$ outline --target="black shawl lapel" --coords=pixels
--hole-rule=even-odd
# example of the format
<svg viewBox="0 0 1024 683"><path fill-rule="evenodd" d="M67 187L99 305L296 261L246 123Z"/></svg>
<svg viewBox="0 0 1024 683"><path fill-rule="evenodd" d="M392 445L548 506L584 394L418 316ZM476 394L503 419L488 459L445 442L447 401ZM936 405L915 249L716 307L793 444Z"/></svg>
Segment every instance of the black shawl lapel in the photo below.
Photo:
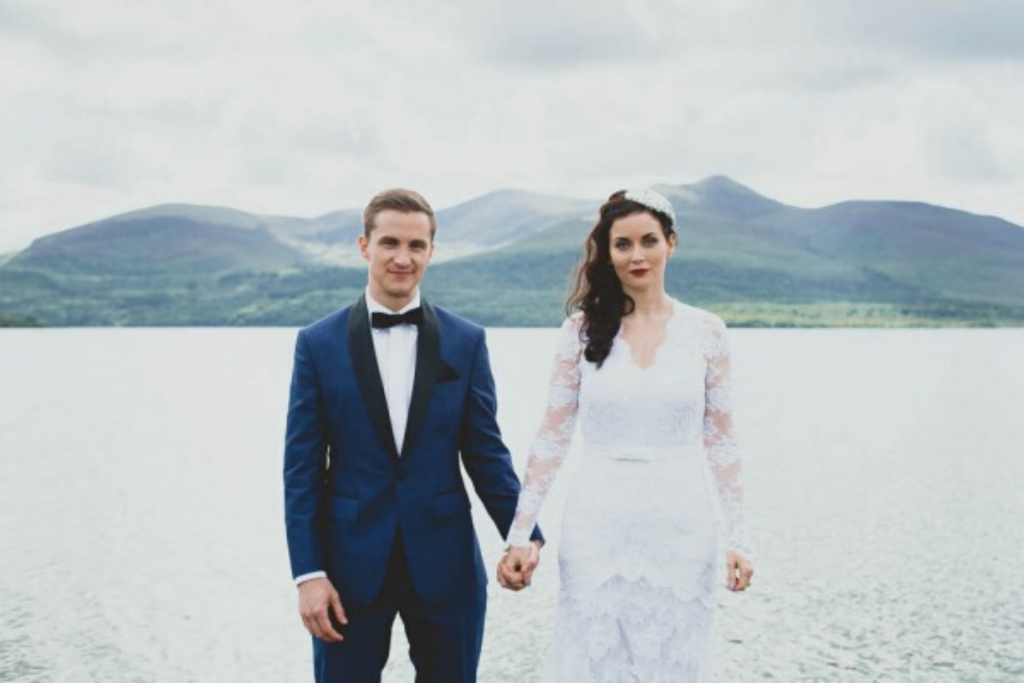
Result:
<svg viewBox="0 0 1024 683"><path fill-rule="evenodd" d="M418 333L417 345L416 368L413 389L403 447L403 453L410 453L413 442L422 425L441 364L440 345L440 332L438 319L435 311L424 299L421 304L424 314L424 321Z"/></svg>
<svg viewBox="0 0 1024 683"><path fill-rule="evenodd" d="M363 399L372 420L389 455L394 459L398 456L384 390L374 349L367 306L363 295L352 307L349 313L348 330L348 343L354 371Z"/></svg>

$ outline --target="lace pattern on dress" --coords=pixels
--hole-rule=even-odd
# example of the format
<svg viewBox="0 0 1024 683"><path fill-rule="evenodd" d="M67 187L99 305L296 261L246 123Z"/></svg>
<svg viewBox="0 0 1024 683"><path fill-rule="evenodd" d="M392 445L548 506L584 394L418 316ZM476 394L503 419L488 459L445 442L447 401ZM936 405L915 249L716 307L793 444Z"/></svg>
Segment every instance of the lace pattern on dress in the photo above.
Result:
<svg viewBox="0 0 1024 683"><path fill-rule="evenodd" d="M537 515L563 461L568 453L577 415L580 380L580 361L583 347L580 338L580 325L581 317L577 314L563 323L558 347L550 378L547 408L540 428L531 446L526 472L514 522L507 539L509 546L528 546Z"/></svg>
<svg viewBox="0 0 1024 683"><path fill-rule="evenodd" d="M741 468L741 458L733 424L733 386L730 363L730 347L725 326L719 319L715 318L710 330L705 381L705 404L703 437L705 450L717 490L728 541L728 549L752 560L753 556L753 545L745 520L743 508L743 490L740 482Z"/></svg>
<svg viewBox="0 0 1024 683"><path fill-rule="evenodd" d="M730 364L730 347L725 324L715 315L674 301L675 311L668 324L665 343L699 357L704 368L702 402L703 418L696 417L703 445L717 493L729 550L753 560L754 548L744 516L740 452L733 424L733 386ZM563 323L549 385L548 403L542 423L531 447L516 515L507 540L510 546L526 546L539 511L568 452L580 405L580 390L583 367L589 364L583 359L581 334L582 314L577 313ZM630 425L618 425L616 417L629 414L616 405L612 411L604 411L600 401L594 400L588 425L598 447L614 443ZM645 436L656 445L670 443L683 450L689 440L689 421L684 419L656 419L648 424ZM617 344L612 351L632 374L654 371L654 367L641 369L632 363L628 348L619 348ZM588 367L588 373L596 380L600 372Z"/></svg>
<svg viewBox="0 0 1024 683"><path fill-rule="evenodd" d="M582 601L571 594L561 594L559 601L555 637L550 645L545 681L586 681L590 683L700 683L712 680L712 659L713 609L700 600L682 601L670 590L616 577Z"/></svg>

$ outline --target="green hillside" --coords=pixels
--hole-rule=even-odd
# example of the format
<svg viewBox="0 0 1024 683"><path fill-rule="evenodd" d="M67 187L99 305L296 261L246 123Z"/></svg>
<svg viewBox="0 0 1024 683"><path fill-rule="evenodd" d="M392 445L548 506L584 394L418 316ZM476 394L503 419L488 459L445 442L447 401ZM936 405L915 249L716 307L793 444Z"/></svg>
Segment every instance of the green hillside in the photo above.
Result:
<svg viewBox="0 0 1024 683"><path fill-rule="evenodd" d="M661 188L677 207L680 245L666 275L670 292L684 301L716 310L732 324L759 326L1024 325L1024 229L1003 220L920 203L855 201L812 210L786 206L721 176L690 185ZM313 219L257 216L231 209L164 204L48 236L0 263L0 324L91 325L300 325L311 321L356 298L367 277L352 243L359 230L359 212L350 208ZM501 190L439 212L439 252L471 254L431 265L423 287L430 299L489 326L555 325L561 320L568 281L593 218L586 216L587 202Z"/></svg>
<svg viewBox="0 0 1024 683"><path fill-rule="evenodd" d="M32 318L13 318L4 316L0 316L0 328L23 327L40 327L41 325L38 321Z"/></svg>

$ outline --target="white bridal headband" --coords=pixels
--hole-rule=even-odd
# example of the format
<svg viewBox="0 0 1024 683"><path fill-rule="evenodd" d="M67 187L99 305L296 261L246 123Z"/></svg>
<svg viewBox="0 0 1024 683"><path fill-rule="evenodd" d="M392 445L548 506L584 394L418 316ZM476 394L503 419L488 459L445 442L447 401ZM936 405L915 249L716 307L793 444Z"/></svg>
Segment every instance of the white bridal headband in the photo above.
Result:
<svg viewBox="0 0 1024 683"><path fill-rule="evenodd" d="M674 226L676 220L673 206L663 195L650 189L636 189L626 191L625 196L626 199L642 205L651 210L662 214L668 217L670 221L670 225Z"/></svg>

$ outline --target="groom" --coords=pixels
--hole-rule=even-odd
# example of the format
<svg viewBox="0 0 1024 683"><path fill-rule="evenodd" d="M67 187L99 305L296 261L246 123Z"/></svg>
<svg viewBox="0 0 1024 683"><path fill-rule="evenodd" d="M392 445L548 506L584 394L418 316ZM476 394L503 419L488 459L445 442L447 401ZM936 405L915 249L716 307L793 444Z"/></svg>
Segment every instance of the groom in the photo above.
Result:
<svg viewBox="0 0 1024 683"><path fill-rule="evenodd" d="M483 634L486 599L486 579L459 463L460 459L481 501L504 538L512 522L520 488L495 418L496 398L483 329L421 299L418 286L432 255L436 224L433 210L419 194L406 190L385 190L374 197L364 211L364 230L358 244L370 268L366 294L353 304L298 332L288 414L284 468L286 526L292 573L298 586L301 617L313 637L315 680L329 683L378 681L388 657L394 618L401 615L418 681L445 683L475 680ZM534 529L535 548L543 542L539 529Z"/></svg>

